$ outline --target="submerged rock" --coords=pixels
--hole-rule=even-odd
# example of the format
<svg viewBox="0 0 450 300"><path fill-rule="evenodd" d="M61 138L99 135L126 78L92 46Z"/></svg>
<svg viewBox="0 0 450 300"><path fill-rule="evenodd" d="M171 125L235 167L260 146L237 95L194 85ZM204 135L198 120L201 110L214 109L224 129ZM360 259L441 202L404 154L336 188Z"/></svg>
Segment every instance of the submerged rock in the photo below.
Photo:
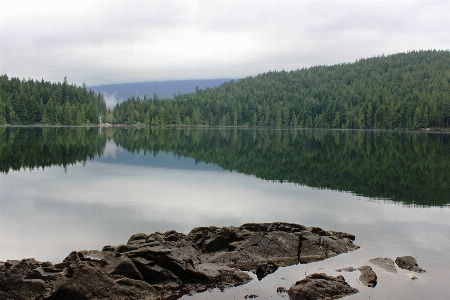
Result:
<svg viewBox="0 0 450 300"><path fill-rule="evenodd" d="M345 281L344 277L340 275L336 277L328 276L323 273L314 273L301 280L296 282L287 292L291 300L304 300L327 299L337 299L346 296L358 293L357 289L352 287Z"/></svg>
<svg viewBox="0 0 450 300"><path fill-rule="evenodd" d="M375 272L373 271L371 267L366 265L359 268L358 269L361 273L359 279L361 283L369 287L375 287L377 284L377 276Z"/></svg>
<svg viewBox="0 0 450 300"><path fill-rule="evenodd" d="M61 263L39 262L34 259L0 262L0 299L176 299L187 293L204 291L210 288L224 288L244 284L253 278L244 271L253 271L261 278L276 271L278 267L321 260L360 248L353 244L354 236L346 233L323 230L319 228L287 223L250 223L237 227L202 227L196 228L186 235L175 231L147 234L141 233L131 236L127 243L116 247L110 245L103 247L102 251L94 250L73 251Z"/></svg>
<svg viewBox="0 0 450 300"><path fill-rule="evenodd" d="M343 272L341 271L349 272L353 272L357 270L358 269L356 269L352 267L346 267L344 268L335 270L338 272Z"/></svg>
<svg viewBox="0 0 450 300"><path fill-rule="evenodd" d="M377 258L370 259L369 262L375 265L388 272L394 273L398 272L397 271L395 267L394 262L392 259L388 258L377 257Z"/></svg>
<svg viewBox="0 0 450 300"><path fill-rule="evenodd" d="M420 267L419 267L415 258L411 256L404 256L400 257L397 257L395 261L395 262L399 267L400 268L412 271L419 273L425 273L426 271Z"/></svg>

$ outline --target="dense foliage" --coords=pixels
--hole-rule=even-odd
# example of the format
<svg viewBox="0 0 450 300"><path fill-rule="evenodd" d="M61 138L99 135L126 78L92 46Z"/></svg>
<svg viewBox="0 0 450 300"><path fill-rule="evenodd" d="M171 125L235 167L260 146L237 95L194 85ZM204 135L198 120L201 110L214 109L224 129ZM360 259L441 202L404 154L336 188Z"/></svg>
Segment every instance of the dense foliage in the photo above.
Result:
<svg viewBox="0 0 450 300"><path fill-rule="evenodd" d="M99 117L106 115L106 106L102 94L96 94L92 91L87 91L86 86L78 87L67 82L67 78L65 78L63 83L55 83L45 82L44 80L38 81L13 78L9 79L7 75L0 75L0 124L22 124L22 125L43 123L70 125L81 124L98 123Z"/></svg>
<svg viewBox="0 0 450 300"><path fill-rule="evenodd" d="M329 66L319 66L287 72L270 72L226 83L216 88L198 89L193 93L176 96L172 99L162 100L155 96L150 99L131 98L117 105L113 114L107 116L110 122L133 124L139 122L153 125L172 124L185 124L249 126L344 128L376 128L397 129L448 128L450 116L450 51L415 51L406 53L362 59L354 63Z"/></svg>

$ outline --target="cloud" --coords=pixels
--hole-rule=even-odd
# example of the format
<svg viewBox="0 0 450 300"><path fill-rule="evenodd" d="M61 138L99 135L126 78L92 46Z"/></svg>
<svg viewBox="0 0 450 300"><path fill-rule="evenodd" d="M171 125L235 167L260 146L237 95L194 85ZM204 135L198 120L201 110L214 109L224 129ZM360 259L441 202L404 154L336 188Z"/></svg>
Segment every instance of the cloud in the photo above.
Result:
<svg viewBox="0 0 450 300"><path fill-rule="evenodd" d="M98 1L81 2L63 1L58 2L46 1L23 2L19 1L1 1L0 6L0 72L13 76L60 81L65 77L79 85L85 82L89 85L156 80L214 78L236 78L254 75L271 70L290 70L314 65L352 62L359 58L422 49L449 49L450 38L447 33L450 28L450 3L438 1L261 1Z"/></svg>

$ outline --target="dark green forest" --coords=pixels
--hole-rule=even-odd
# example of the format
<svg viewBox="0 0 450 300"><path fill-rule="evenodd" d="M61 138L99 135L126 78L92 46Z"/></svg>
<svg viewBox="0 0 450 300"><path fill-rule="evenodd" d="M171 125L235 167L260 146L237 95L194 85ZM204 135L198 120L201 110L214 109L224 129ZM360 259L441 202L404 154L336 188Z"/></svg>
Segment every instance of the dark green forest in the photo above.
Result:
<svg viewBox="0 0 450 300"><path fill-rule="evenodd" d="M231 126L308 127L325 128L380 129L401 129L448 128L450 115L450 51L415 51L358 60L354 63L347 63L330 66L319 66L291 71L274 71L226 83L216 88L198 89L194 93L178 95L171 99L160 99L156 96L142 99L132 97L118 105L106 118L111 123L121 123L134 124L138 122L153 125L182 124L188 125Z"/></svg>
<svg viewBox="0 0 450 300"><path fill-rule="evenodd" d="M12 170L44 168L55 165L65 167L75 163L84 162L102 155L107 141L112 140L119 146L132 153L142 153L132 159L145 166L145 160L159 153L172 153L179 158L186 157L194 158L197 163L203 162L217 165L226 170L239 172L266 180L295 183L316 188L350 192L367 197L387 199L407 204L422 205L448 205L450 192L450 135L446 133L409 132L372 130L332 130L310 129L268 130L237 128L224 128L218 129L185 127L181 128L171 127L167 128L149 127L138 129L133 127L121 128L106 128L102 132L97 128L2 127L0 131L0 172L7 173Z"/></svg>
<svg viewBox="0 0 450 300"><path fill-rule="evenodd" d="M10 80L7 75L0 75L0 124L19 124L23 125L34 124L53 124L70 125L97 124L100 116L106 116L106 106L102 94L97 94L92 91L87 91L86 85L79 87L69 83L65 77L63 83L52 83L43 80L39 81L30 79L26 80L12 77Z"/></svg>

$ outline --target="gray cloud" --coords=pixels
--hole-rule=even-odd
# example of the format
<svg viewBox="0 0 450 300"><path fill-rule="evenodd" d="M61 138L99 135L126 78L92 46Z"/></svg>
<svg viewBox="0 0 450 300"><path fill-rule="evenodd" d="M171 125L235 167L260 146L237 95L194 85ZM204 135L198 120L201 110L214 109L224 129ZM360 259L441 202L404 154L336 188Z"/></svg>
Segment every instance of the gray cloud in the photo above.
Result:
<svg viewBox="0 0 450 300"><path fill-rule="evenodd" d="M67 75L70 81L80 85L85 82L89 85L137 81L208 78L234 78L250 76L271 70L290 70L315 65L351 62L363 57L422 49L448 49L450 44L448 32L450 25L450 3L443 1L211 1L110 1L70 2L36 1L32 2L10 1L0 1L0 72L12 76L60 81Z"/></svg>

